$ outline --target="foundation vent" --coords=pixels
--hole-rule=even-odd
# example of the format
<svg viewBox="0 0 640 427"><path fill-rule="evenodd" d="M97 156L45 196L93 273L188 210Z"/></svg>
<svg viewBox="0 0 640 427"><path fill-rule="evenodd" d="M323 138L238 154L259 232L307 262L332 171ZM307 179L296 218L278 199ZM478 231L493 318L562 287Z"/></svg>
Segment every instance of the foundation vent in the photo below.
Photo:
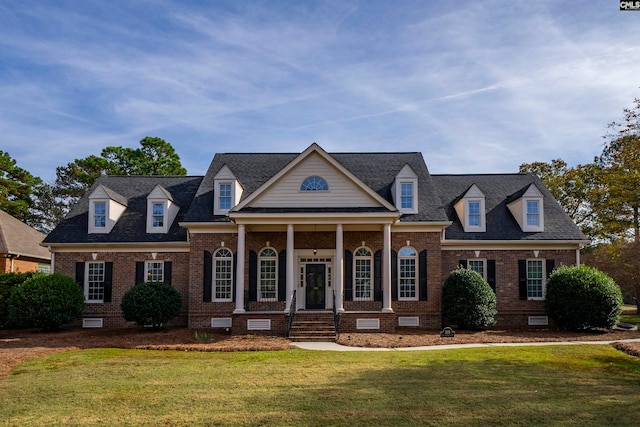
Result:
<svg viewBox="0 0 640 427"><path fill-rule="evenodd" d="M248 319L247 322L247 330L271 330L271 320L269 319Z"/></svg>
<svg viewBox="0 0 640 427"><path fill-rule="evenodd" d="M232 318L211 318L211 327L214 328L231 328L232 326Z"/></svg>
<svg viewBox="0 0 640 427"><path fill-rule="evenodd" d="M531 326L547 326L548 324L548 316L529 316L528 319L528 325Z"/></svg>
<svg viewBox="0 0 640 427"><path fill-rule="evenodd" d="M102 328L103 326L103 318L83 318L82 321L82 327L85 328Z"/></svg>
<svg viewBox="0 0 640 427"><path fill-rule="evenodd" d="M359 330L375 330L380 329L380 319L375 318L377 319L356 319L356 328Z"/></svg>
<svg viewBox="0 0 640 427"><path fill-rule="evenodd" d="M403 327L415 327L419 326L419 317L415 316L416 317L398 317L398 326Z"/></svg>

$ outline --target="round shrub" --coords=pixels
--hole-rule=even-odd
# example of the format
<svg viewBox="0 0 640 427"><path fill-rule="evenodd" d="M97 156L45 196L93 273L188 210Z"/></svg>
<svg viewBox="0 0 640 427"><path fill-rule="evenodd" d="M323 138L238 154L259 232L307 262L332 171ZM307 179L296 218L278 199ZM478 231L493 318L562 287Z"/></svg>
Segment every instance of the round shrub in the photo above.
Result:
<svg viewBox="0 0 640 427"><path fill-rule="evenodd" d="M488 326L494 325L497 312L496 307L496 296L486 281L477 272L467 269L460 268L450 273L444 283L442 291L442 302L443 316L446 322L464 329L476 329Z"/></svg>
<svg viewBox="0 0 640 427"><path fill-rule="evenodd" d="M622 294L619 287L610 276L603 272L587 266L563 266L553 271L547 282L545 306L547 313L557 324L560 328L568 330L580 330L598 328L612 328L618 320L622 310Z"/></svg>
<svg viewBox="0 0 640 427"><path fill-rule="evenodd" d="M84 308L84 295L82 290L72 278L59 274L51 275L36 275L13 288L8 301L10 321L19 326L28 327L38 327L47 330L56 329L60 326L72 322L80 317Z"/></svg>
<svg viewBox="0 0 640 427"><path fill-rule="evenodd" d="M9 319L9 306L8 302L11 292L14 287L30 278L37 273L33 272L27 272L25 273L0 273L0 328L11 327L12 325Z"/></svg>
<svg viewBox="0 0 640 427"><path fill-rule="evenodd" d="M154 282L146 282L148 283L139 284L129 289L123 296L121 307L124 319L128 321L133 321L139 326L153 326L155 329L179 315L182 304L182 298L179 292L169 284Z"/></svg>

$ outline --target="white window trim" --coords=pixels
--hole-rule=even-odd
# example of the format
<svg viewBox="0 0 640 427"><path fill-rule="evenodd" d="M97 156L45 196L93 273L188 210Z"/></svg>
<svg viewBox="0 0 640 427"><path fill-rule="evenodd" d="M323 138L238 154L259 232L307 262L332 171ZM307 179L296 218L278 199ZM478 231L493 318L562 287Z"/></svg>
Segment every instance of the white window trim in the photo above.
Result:
<svg viewBox="0 0 640 427"><path fill-rule="evenodd" d="M215 203L214 214L226 214L234 207L235 193L235 182L231 180L226 180L222 181L215 181L215 193L216 195L214 205ZM222 208L220 202L222 198L220 187L223 185L229 185L230 189L230 193L228 197L230 198L230 208ZM227 198L227 196L224 197Z"/></svg>
<svg viewBox="0 0 640 427"><path fill-rule="evenodd" d="M482 276L486 283L487 279L487 259L481 258L470 258L472 259L467 259L467 269L472 270L471 266L471 262L477 262L479 261L483 263L483 274Z"/></svg>
<svg viewBox="0 0 640 427"><path fill-rule="evenodd" d="M373 274L374 266L373 251L369 248L365 246L357 247L354 252L353 263L353 285L352 283L353 291L353 301L373 301L374 297L374 281ZM357 259L364 260L369 260L369 298L358 297L356 296L357 288L356 282L357 278L356 274L357 270ZM369 252L370 256L358 256L354 255L361 249L365 249Z"/></svg>
<svg viewBox="0 0 640 427"><path fill-rule="evenodd" d="M465 200L465 232L486 232L485 203L485 198L474 198ZM470 220L470 203L479 203L479 212L480 218L479 225L471 225Z"/></svg>
<svg viewBox="0 0 640 427"><path fill-rule="evenodd" d="M104 261L85 261L84 281L83 292L84 292L85 302L92 304L104 303L104 274L106 274L106 265ZM103 278L102 287L103 285L103 299L89 299L89 264L102 264Z"/></svg>
<svg viewBox="0 0 640 427"><path fill-rule="evenodd" d="M214 251L212 258L212 302L233 302L233 283L234 279L233 258L233 253L230 249L224 248L219 248ZM230 274L231 287L230 294L229 298L216 298L216 288L217 284L216 275L216 265L219 260L229 260L231 264L230 268L231 276ZM223 249L227 250L231 253L231 257L217 257L216 255Z"/></svg>
<svg viewBox="0 0 640 427"><path fill-rule="evenodd" d="M155 263L161 264L162 266L162 280L158 281L154 281L157 283L163 283L165 278L164 263L163 261L156 261L153 260L149 261L145 261L145 283L150 281L148 280L149 276L149 270L150 264Z"/></svg>
<svg viewBox="0 0 640 427"><path fill-rule="evenodd" d="M523 216L522 221L523 227L523 231L528 232L535 232L544 231L544 218L543 199L540 197L528 197L523 199L523 208L522 206ZM538 210L538 225L532 225L528 224L528 202L532 201L537 202Z"/></svg>
<svg viewBox="0 0 640 427"><path fill-rule="evenodd" d="M526 259L526 270L527 292L527 300L545 300L546 294L546 276L547 278L546 269L546 260L539 258L534 258L530 259ZM528 289L529 273L529 262L534 261L541 263L542 279L542 297L530 297Z"/></svg>
<svg viewBox="0 0 640 427"><path fill-rule="evenodd" d="M405 246L398 251L398 259L397 286L397 291L398 301L415 301L419 300L419 260L418 251L413 247L409 246ZM414 269L415 273L414 278L414 291L415 297L401 297L400 280L401 282L401 259L414 259ZM415 256L409 257L400 257L400 251L405 248L410 248L415 254Z"/></svg>
<svg viewBox="0 0 640 427"><path fill-rule="evenodd" d="M419 199L418 196L419 192L418 187L418 176L407 163L396 176L393 184L391 190L395 206L398 211L405 214L418 214ZM413 206L410 208L402 208L402 184L406 184L408 183L412 184L412 192Z"/></svg>
<svg viewBox="0 0 640 427"><path fill-rule="evenodd" d="M272 247L266 247L261 249L258 253L258 263L257 267L258 269L257 276L258 274L258 279L257 300L261 302L273 302L278 300L278 287L279 285L278 280L279 274L278 267L279 269L278 260L278 252ZM269 298L262 297L262 270L261 265L263 260L275 261L275 297ZM272 250L276 253L274 257L268 257L262 256L263 251L268 249Z"/></svg>

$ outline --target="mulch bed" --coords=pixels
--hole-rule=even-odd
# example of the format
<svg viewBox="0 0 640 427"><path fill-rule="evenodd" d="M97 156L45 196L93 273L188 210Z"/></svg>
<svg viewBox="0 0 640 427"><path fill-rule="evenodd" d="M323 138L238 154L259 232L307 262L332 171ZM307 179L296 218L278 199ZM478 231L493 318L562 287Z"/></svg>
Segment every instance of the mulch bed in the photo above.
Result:
<svg viewBox="0 0 640 427"><path fill-rule="evenodd" d="M57 352L90 348L116 348L139 349L196 351L238 351L281 350L295 348L286 338L252 334L237 336L179 328L152 330L132 328L116 329L85 329L75 328L49 332L25 329L21 330L0 330L0 377L8 375L13 367L28 360ZM395 334L371 333L343 333L338 340L339 344L362 347L394 348L450 344L483 343L515 343L538 342L579 341L615 341L640 337L640 332L615 330L592 332L565 332L546 330L528 330L516 331L494 330L473 332L467 331L457 331L453 338L441 338L438 331L429 331L408 329L399 331ZM640 357L640 343L615 343L614 347L631 355Z"/></svg>

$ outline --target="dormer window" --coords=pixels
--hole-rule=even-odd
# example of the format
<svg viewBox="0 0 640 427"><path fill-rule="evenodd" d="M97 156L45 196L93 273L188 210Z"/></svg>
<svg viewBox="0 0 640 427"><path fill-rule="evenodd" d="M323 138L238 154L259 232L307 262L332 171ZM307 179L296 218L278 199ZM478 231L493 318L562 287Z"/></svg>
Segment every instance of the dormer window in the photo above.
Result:
<svg viewBox="0 0 640 427"><path fill-rule="evenodd" d="M224 215L228 214L230 210L240 202L243 190L236 178L229 168L225 164L214 177L214 215Z"/></svg>
<svg viewBox="0 0 640 427"><path fill-rule="evenodd" d="M544 231L544 196L534 184L531 184L518 199L508 204L509 209L521 228L523 232L540 232Z"/></svg>
<svg viewBox="0 0 640 427"><path fill-rule="evenodd" d="M106 202L94 202L93 206L94 218L94 226L97 228L102 228L106 227Z"/></svg>
<svg viewBox="0 0 640 427"><path fill-rule="evenodd" d="M180 208L174 201L171 193L160 185L157 185L147 197L147 218L146 233L168 233L169 230Z"/></svg>
<svg viewBox="0 0 640 427"><path fill-rule="evenodd" d="M456 212L465 232L486 232L485 200L485 196L477 185L473 184L462 197L454 206Z"/></svg>
<svg viewBox="0 0 640 427"><path fill-rule="evenodd" d="M418 213L418 177L411 167L407 163L396 176L395 180L391 188L392 195L394 200L395 207L402 213L407 214L414 214Z"/></svg>

